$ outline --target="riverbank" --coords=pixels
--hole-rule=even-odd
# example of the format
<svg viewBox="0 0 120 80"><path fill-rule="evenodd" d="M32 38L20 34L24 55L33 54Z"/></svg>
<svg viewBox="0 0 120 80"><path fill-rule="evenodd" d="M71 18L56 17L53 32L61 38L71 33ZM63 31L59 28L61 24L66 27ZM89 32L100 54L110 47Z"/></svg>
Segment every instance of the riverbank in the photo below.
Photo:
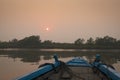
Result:
<svg viewBox="0 0 120 80"><path fill-rule="evenodd" d="M92 52L97 51L112 51L110 52L118 51L119 53L120 49L60 49L56 48L52 49L44 49L46 48L41 49L37 48L38 49L31 48L33 49L29 48L3 48L5 49L0 49L0 51L94 51Z"/></svg>

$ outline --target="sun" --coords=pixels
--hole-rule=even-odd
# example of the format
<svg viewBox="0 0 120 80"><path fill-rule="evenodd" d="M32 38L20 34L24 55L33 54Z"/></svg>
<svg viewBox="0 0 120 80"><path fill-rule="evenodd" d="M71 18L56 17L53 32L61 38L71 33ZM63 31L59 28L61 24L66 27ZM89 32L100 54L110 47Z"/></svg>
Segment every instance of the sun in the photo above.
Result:
<svg viewBox="0 0 120 80"><path fill-rule="evenodd" d="M49 31L49 28L47 26L46 31Z"/></svg>

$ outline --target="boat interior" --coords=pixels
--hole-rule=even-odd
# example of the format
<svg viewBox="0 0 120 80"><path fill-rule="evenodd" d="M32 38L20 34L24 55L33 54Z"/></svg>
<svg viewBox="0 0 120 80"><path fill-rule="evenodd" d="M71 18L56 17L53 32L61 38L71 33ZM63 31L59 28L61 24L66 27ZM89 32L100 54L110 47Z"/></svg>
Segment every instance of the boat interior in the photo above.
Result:
<svg viewBox="0 0 120 80"><path fill-rule="evenodd" d="M93 67L89 67L85 66L87 67L83 66L84 67L80 66L79 67L77 66L71 66L67 65L64 63L62 63L61 66L58 67L40 76L34 79L35 80L110 80L106 77L108 76L106 76L98 70L96 69L91 68Z"/></svg>

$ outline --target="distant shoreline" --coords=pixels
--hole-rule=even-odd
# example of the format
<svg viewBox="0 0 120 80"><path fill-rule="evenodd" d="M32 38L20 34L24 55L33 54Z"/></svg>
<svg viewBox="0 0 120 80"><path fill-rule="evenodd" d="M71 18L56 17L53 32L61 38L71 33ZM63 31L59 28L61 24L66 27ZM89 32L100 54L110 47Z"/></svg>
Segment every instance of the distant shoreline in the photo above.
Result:
<svg viewBox="0 0 120 80"><path fill-rule="evenodd" d="M50 49L45 48L47 49L43 48L42 49L38 48L37 49L33 48L32 49L30 48L7 48L1 49L0 47L0 51L94 51L92 52L97 51L119 51L120 53L120 49L60 49L56 48L52 49L48 48Z"/></svg>
<svg viewBox="0 0 120 80"><path fill-rule="evenodd" d="M91 36L85 43L85 40L81 38L78 39L73 42L75 43L66 43L54 42L50 40L48 40L42 41L40 38L40 36L33 36L35 35L27 37L26 37L20 40L14 39L8 42L1 42L0 40L0 47L1 49L5 49L12 48L10 49L14 48L13 49L17 48L22 49L120 49L120 40L118 40L109 36L106 36L102 38L100 37L95 38L97 39L93 39Z"/></svg>

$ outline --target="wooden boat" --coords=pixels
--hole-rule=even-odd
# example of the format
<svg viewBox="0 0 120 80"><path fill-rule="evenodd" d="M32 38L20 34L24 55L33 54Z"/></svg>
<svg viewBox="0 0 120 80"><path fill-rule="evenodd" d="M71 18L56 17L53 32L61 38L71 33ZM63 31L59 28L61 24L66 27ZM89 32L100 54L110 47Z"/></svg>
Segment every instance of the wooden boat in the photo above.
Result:
<svg viewBox="0 0 120 80"><path fill-rule="evenodd" d="M46 63L40 66L39 67L37 70L22 76L22 77L17 78L17 80L120 80L120 73L119 73L114 69L111 67L107 65L102 63L100 60L100 56L98 55L96 56L96 60L90 64L89 62L84 59L80 57L76 57L69 61L65 63L61 61L59 61L56 55L54 56L55 62L56 63Z"/></svg>

